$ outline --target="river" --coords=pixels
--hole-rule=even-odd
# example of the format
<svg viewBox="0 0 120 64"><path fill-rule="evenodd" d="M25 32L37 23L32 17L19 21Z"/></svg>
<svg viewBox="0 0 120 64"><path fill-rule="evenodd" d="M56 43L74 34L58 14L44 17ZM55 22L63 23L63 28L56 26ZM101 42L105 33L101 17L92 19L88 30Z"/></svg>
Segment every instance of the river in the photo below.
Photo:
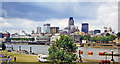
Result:
<svg viewBox="0 0 120 64"><path fill-rule="evenodd" d="M88 59L92 59L101 60L106 59L106 56L99 56L99 52L106 52L111 53L112 48L111 50L111 48L99 48L85 47L78 47L76 55L77 54L78 56L78 51L81 50L83 51L83 54L81 54L82 58ZM50 46L46 45L34 45L20 44L5 44L10 46L13 45L13 49L16 50L20 49L19 48L20 45L21 47L21 49L24 50L30 51L30 47L32 47L32 52L36 53L40 53L47 54L49 53L48 50ZM114 60L117 62L120 62L120 56L114 56ZM114 50L114 53L120 53L120 49L112 49ZM88 55L88 51L93 51L93 55ZM110 60L111 60L111 56L107 56L107 59Z"/></svg>

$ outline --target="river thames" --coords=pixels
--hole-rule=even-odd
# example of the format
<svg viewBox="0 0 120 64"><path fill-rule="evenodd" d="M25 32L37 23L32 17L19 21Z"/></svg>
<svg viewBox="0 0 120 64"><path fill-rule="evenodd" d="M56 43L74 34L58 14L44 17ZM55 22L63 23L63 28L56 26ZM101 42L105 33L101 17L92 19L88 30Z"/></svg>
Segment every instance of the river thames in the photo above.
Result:
<svg viewBox="0 0 120 64"><path fill-rule="evenodd" d="M92 59L101 60L106 59L106 56L101 56L100 57L99 52L104 52L111 53L111 50L114 50L114 54L115 53L119 54L120 53L120 49L104 48L99 48L85 47L78 47L76 55L77 54L78 56L78 51L81 50L83 51L83 54L81 54L82 58L88 59ZM20 45L21 47L21 49L24 50L30 51L30 47L32 47L32 52L36 53L40 53L47 54L49 53L48 50L50 46L46 45L34 45L20 44L6 44L7 46L10 45L9 46L13 45L13 49L16 50L20 49L19 48ZM120 56L115 56L113 57L116 62L120 62ZM93 51L93 55L88 55L89 50L90 51ZM107 56L107 59L110 60L111 60L112 57L111 56Z"/></svg>

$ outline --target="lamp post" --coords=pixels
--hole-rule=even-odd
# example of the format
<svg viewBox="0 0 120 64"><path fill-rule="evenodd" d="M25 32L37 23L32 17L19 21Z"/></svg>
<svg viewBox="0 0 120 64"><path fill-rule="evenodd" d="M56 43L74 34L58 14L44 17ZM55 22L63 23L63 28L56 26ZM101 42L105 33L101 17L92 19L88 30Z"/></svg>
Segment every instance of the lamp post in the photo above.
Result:
<svg viewBox="0 0 120 64"><path fill-rule="evenodd" d="M32 47L30 47L30 54L32 51Z"/></svg>
<svg viewBox="0 0 120 64"><path fill-rule="evenodd" d="M21 46L19 46L19 51L21 55Z"/></svg>
<svg viewBox="0 0 120 64"><path fill-rule="evenodd" d="M111 50L112 54L112 58L111 61L114 61L113 56L113 50Z"/></svg>
<svg viewBox="0 0 120 64"><path fill-rule="evenodd" d="M106 61L107 59L107 52L105 53L106 55Z"/></svg>

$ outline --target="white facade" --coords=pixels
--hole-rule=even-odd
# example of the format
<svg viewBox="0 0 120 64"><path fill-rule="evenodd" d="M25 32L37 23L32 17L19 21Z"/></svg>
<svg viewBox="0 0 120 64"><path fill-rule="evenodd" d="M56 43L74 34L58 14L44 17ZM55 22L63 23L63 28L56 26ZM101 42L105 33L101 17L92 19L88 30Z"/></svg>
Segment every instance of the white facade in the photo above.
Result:
<svg viewBox="0 0 120 64"><path fill-rule="evenodd" d="M44 24L43 29L43 33L50 33L50 24Z"/></svg>
<svg viewBox="0 0 120 64"><path fill-rule="evenodd" d="M41 32L41 27L37 27L37 29L36 34L40 34Z"/></svg>
<svg viewBox="0 0 120 64"><path fill-rule="evenodd" d="M50 40L51 44L53 41L53 43L57 40L55 39L60 39L60 33L57 33L51 37Z"/></svg>

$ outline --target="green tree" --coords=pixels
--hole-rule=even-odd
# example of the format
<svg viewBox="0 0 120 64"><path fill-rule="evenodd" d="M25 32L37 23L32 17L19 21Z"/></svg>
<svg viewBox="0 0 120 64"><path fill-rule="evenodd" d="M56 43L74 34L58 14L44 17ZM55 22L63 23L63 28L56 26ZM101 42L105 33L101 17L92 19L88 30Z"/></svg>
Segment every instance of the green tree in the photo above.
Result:
<svg viewBox="0 0 120 64"><path fill-rule="evenodd" d="M3 43L2 44L2 50L5 50L6 49L6 45Z"/></svg>
<svg viewBox="0 0 120 64"><path fill-rule="evenodd" d="M116 36L114 35L110 35L109 39L110 37L110 41L111 41L115 40Z"/></svg>
<svg viewBox="0 0 120 64"><path fill-rule="evenodd" d="M84 38L83 34L82 36L81 34L79 38L79 39L81 43Z"/></svg>
<svg viewBox="0 0 120 64"><path fill-rule="evenodd" d="M74 53L71 52L76 52L77 47L74 43L73 37L72 39L70 36L61 35L59 40L55 40L57 41L53 44L52 45L48 50L49 52L49 59L53 62L72 62L74 59L74 62L77 58L77 55Z"/></svg>
<svg viewBox="0 0 120 64"><path fill-rule="evenodd" d="M120 37L120 32L118 32L117 35L117 37Z"/></svg>
<svg viewBox="0 0 120 64"><path fill-rule="evenodd" d="M110 34L108 33L106 33L106 36L110 36Z"/></svg>
<svg viewBox="0 0 120 64"><path fill-rule="evenodd" d="M92 37L88 34L84 36L85 41L86 40L90 40L90 37Z"/></svg>
<svg viewBox="0 0 120 64"><path fill-rule="evenodd" d="M109 43L110 39L110 37L106 36L104 38L104 43Z"/></svg>
<svg viewBox="0 0 120 64"><path fill-rule="evenodd" d="M96 41L100 43L101 41L101 37L96 37Z"/></svg>
<svg viewBox="0 0 120 64"><path fill-rule="evenodd" d="M95 42L96 42L96 37L92 37L91 36L90 41Z"/></svg>

